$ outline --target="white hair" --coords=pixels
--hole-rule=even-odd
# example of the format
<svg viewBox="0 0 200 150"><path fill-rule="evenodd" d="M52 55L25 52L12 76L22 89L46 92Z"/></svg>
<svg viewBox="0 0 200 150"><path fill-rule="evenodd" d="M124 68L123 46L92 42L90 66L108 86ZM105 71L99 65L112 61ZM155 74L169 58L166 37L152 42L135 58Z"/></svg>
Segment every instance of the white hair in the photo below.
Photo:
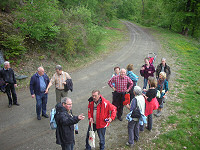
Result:
<svg viewBox="0 0 200 150"><path fill-rule="evenodd" d="M41 71L41 69L45 70L44 69L41 65L40 68L39 66L37 70L40 71Z"/></svg>
<svg viewBox="0 0 200 150"><path fill-rule="evenodd" d="M10 64L10 62L9 61L5 61L4 64L5 65Z"/></svg>
<svg viewBox="0 0 200 150"><path fill-rule="evenodd" d="M142 90L139 86L135 86L134 89L135 95L137 96L138 95L142 95Z"/></svg>
<svg viewBox="0 0 200 150"><path fill-rule="evenodd" d="M166 61L166 58L163 57L161 60L162 61Z"/></svg>
<svg viewBox="0 0 200 150"><path fill-rule="evenodd" d="M66 97L62 98L61 101L62 105L63 103L67 103L67 101L72 101L70 98Z"/></svg>

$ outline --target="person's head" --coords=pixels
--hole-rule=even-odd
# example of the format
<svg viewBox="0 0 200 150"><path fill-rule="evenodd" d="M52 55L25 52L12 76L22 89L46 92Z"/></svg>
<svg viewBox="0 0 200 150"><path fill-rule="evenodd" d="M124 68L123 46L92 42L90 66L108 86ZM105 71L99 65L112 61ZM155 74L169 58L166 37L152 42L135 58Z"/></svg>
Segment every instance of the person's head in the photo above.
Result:
<svg viewBox="0 0 200 150"><path fill-rule="evenodd" d="M100 96L100 91L98 90L93 90L92 93L92 97L94 102L97 102L99 100Z"/></svg>
<svg viewBox="0 0 200 150"><path fill-rule="evenodd" d="M40 76L44 75L44 68L43 67L39 67L38 69L38 73Z"/></svg>
<svg viewBox="0 0 200 150"><path fill-rule="evenodd" d="M162 58L161 60L162 66L165 66L166 62L166 58Z"/></svg>
<svg viewBox="0 0 200 150"><path fill-rule="evenodd" d="M127 70L130 71L134 70L133 69L133 64L128 64L127 66Z"/></svg>
<svg viewBox="0 0 200 150"><path fill-rule="evenodd" d="M165 80L166 78L166 73L164 72L160 72L159 77L160 80Z"/></svg>
<svg viewBox="0 0 200 150"><path fill-rule="evenodd" d="M127 76L126 75L126 69L122 68L120 72L120 76L123 77Z"/></svg>
<svg viewBox="0 0 200 150"><path fill-rule="evenodd" d="M4 68L6 69L10 68L10 63L7 61L5 61L4 64Z"/></svg>
<svg viewBox="0 0 200 150"><path fill-rule="evenodd" d="M151 87L157 87L157 81L155 77L150 76L149 78L148 76L148 83L150 86Z"/></svg>
<svg viewBox="0 0 200 150"><path fill-rule="evenodd" d="M70 111L72 108L72 100L70 98L66 97L64 97L63 99L62 97L61 103L63 106L64 107L68 110L66 111Z"/></svg>
<svg viewBox="0 0 200 150"><path fill-rule="evenodd" d="M149 59L150 61L149 57L146 57L144 60L145 64L148 65L149 65Z"/></svg>
<svg viewBox="0 0 200 150"><path fill-rule="evenodd" d="M55 69L56 69L56 72L59 76L62 72L62 66L61 65L57 65Z"/></svg>
<svg viewBox="0 0 200 150"><path fill-rule="evenodd" d="M134 89L134 95L137 96L142 95L142 90L139 86L135 86Z"/></svg>
<svg viewBox="0 0 200 150"><path fill-rule="evenodd" d="M118 67L114 67L114 72L118 75L119 75L120 69L120 67L116 66Z"/></svg>

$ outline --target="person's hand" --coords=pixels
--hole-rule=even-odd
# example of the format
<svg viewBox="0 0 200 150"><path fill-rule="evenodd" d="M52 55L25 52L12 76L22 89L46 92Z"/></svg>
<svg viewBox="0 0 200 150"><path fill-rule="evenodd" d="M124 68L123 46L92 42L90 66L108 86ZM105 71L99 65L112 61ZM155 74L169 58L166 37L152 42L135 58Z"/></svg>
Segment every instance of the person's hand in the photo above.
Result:
<svg viewBox="0 0 200 150"><path fill-rule="evenodd" d="M94 123L93 118L90 118L89 122L92 123Z"/></svg>
<svg viewBox="0 0 200 150"><path fill-rule="evenodd" d="M128 103L126 106L127 109L130 109L130 105Z"/></svg>
<svg viewBox="0 0 200 150"><path fill-rule="evenodd" d="M14 84L14 87L17 87L17 84Z"/></svg>
<svg viewBox="0 0 200 150"><path fill-rule="evenodd" d="M165 98L167 96L165 95L162 97Z"/></svg>
<svg viewBox="0 0 200 150"><path fill-rule="evenodd" d="M45 94L49 93L48 92L48 89L46 89Z"/></svg>
<svg viewBox="0 0 200 150"><path fill-rule="evenodd" d="M143 89L144 92L147 92L147 89Z"/></svg>
<svg viewBox="0 0 200 150"><path fill-rule="evenodd" d="M145 70L145 67L142 67L141 70Z"/></svg>
<svg viewBox="0 0 200 150"><path fill-rule="evenodd" d="M32 98L35 98L35 95L33 93Z"/></svg>
<svg viewBox="0 0 200 150"><path fill-rule="evenodd" d="M114 92L116 89L115 87L112 88Z"/></svg>
<svg viewBox="0 0 200 150"><path fill-rule="evenodd" d="M80 120L84 120L85 117L83 113L79 115L78 118Z"/></svg>
<svg viewBox="0 0 200 150"><path fill-rule="evenodd" d="M63 82L64 85L66 85L66 82Z"/></svg>
<svg viewBox="0 0 200 150"><path fill-rule="evenodd" d="M106 121L110 123L112 122L112 120L109 116L108 120L109 118L109 121Z"/></svg>
<svg viewBox="0 0 200 150"><path fill-rule="evenodd" d="M151 74L151 71L148 71L149 74Z"/></svg>

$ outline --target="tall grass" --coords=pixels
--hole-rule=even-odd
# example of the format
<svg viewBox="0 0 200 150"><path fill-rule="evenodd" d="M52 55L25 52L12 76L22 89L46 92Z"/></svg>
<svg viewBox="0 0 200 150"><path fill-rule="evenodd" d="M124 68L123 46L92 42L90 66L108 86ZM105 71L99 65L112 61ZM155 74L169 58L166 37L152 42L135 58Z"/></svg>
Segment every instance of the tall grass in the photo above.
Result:
<svg viewBox="0 0 200 150"><path fill-rule="evenodd" d="M175 33L168 31L159 29L160 39L163 39L162 42L165 47L169 49L170 53L178 56L177 61L176 59L176 64L179 64L179 71L178 69L179 76L176 81L178 85L176 88L178 89L179 93L176 98L181 100L180 101L172 102L172 107L175 111L174 115L169 116L167 121L163 123L166 125L163 128L164 134L160 135L157 139L153 141L156 145L156 149L189 149L194 150L200 149L200 120L199 116L200 112L200 56L200 43L197 41L189 37L185 37ZM173 128L166 132L166 128L170 126ZM175 93L173 91L173 96Z"/></svg>

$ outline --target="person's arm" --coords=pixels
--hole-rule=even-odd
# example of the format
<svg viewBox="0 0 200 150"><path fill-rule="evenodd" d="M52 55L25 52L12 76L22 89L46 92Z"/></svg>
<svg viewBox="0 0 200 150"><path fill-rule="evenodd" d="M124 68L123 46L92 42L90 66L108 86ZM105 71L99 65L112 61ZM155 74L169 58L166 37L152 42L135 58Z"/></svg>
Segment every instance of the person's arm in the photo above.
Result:
<svg viewBox="0 0 200 150"><path fill-rule="evenodd" d="M117 76L112 77L108 82L108 84L115 92L115 88L112 83L116 83L114 82L114 78Z"/></svg>
<svg viewBox="0 0 200 150"><path fill-rule="evenodd" d="M46 89L45 94L48 93L49 88L50 88L55 81L55 74L54 74L49 83Z"/></svg>
<svg viewBox="0 0 200 150"><path fill-rule="evenodd" d="M116 116L117 110L116 106L112 105L114 104L108 103L109 105L109 111L111 111L111 116L110 114L109 122L113 121L114 120Z"/></svg>
<svg viewBox="0 0 200 150"><path fill-rule="evenodd" d="M12 71L13 79L15 87L17 87L17 84L15 76L13 69Z"/></svg>
<svg viewBox="0 0 200 150"><path fill-rule="evenodd" d="M88 108L88 118L90 123L93 123L93 116L92 118L93 114L92 116L93 111L92 108L93 110L92 105L89 101Z"/></svg>
<svg viewBox="0 0 200 150"><path fill-rule="evenodd" d="M33 87L34 85L34 77L32 75L30 82L30 86L29 89L30 87L30 92L33 99L35 96Z"/></svg>
<svg viewBox="0 0 200 150"><path fill-rule="evenodd" d="M138 99L134 98L131 103L130 110L131 111L133 111L136 107L136 100Z"/></svg>
<svg viewBox="0 0 200 150"><path fill-rule="evenodd" d="M133 86L133 81L128 77L129 88L125 91L127 92L131 91L130 90Z"/></svg>

